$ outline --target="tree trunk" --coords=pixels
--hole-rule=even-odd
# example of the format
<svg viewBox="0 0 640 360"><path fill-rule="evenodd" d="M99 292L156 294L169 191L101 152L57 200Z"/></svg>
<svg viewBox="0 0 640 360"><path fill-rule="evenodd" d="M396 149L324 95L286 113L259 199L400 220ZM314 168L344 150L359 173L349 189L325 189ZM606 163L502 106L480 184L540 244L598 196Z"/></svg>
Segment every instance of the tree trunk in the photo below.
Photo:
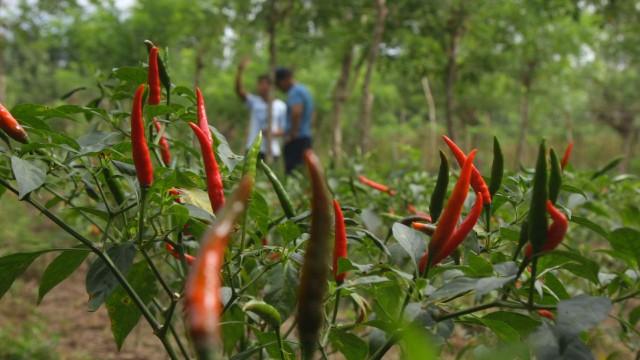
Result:
<svg viewBox="0 0 640 360"><path fill-rule="evenodd" d="M423 90L428 108L429 128L429 134L430 142L429 146L428 151L423 157L425 162L424 167L429 165L434 166L436 165L437 139L436 133L437 129L436 112L435 103L429 83L427 76L424 76L421 80ZM428 163L429 159L431 159L431 164Z"/></svg>
<svg viewBox="0 0 640 360"><path fill-rule="evenodd" d="M384 25L388 10L384 0L377 0L377 18L374 27L373 35L367 61L367 66L362 91L361 118L361 143L360 148L363 153L369 151L370 139L371 115L373 103L373 95L371 94L370 85L374 67L379 51L379 47L384 31Z"/></svg>
<svg viewBox="0 0 640 360"><path fill-rule="evenodd" d="M459 34L455 31L450 37L449 47L447 53L446 75L445 90L445 113L447 132L449 137L455 140L455 128L453 116L454 108L454 89L457 70L457 50L459 38Z"/></svg>
<svg viewBox="0 0 640 360"><path fill-rule="evenodd" d="M537 60L529 60L526 65L521 77L521 82L523 91L521 99L520 110L520 118L521 120L520 129L515 156L515 163L516 169L520 164L524 148L529 125L529 103L531 90L537 65Z"/></svg>
<svg viewBox="0 0 640 360"><path fill-rule="evenodd" d="M524 145L529 125L529 107L530 85L524 85L523 88L523 93L521 98L520 107L520 130L517 143L515 158L515 166L517 169L520 164L521 159L524 149Z"/></svg>
<svg viewBox="0 0 640 360"><path fill-rule="evenodd" d="M624 174L630 171L631 158L633 158L634 150L638 137L640 130L636 128L631 127L630 131L627 132L624 136L624 159L622 163L620 169Z"/></svg>
<svg viewBox="0 0 640 360"><path fill-rule="evenodd" d="M195 62L194 81L194 87L198 87L201 81L202 71L203 73L204 67L204 54L205 52L203 47L202 46L198 46L196 52Z"/></svg>
<svg viewBox="0 0 640 360"><path fill-rule="evenodd" d="M347 43L347 48L343 56L340 75L334 90L334 99L332 112L333 136L333 158L337 167L341 166L342 148L342 126L341 119L342 109L348 95L348 87L351 70L351 66L353 61L353 51L351 45Z"/></svg>

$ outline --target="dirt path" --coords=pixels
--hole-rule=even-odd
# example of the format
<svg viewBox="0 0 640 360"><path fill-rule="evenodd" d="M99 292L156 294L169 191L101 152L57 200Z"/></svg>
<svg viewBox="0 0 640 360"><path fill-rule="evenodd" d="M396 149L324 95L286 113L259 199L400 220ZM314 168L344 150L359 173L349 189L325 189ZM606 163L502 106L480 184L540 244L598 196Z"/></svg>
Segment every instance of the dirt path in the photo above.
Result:
<svg viewBox="0 0 640 360"><path fill-rule="evenodd" d="M86 306L87 295L84 289L85 270L77 272L49 293L40 305L36 306L38 283L43 266L39 261L17 281L12 288L0 301L0 330L15 334L17 343L19 337L32 333L30 327L35 327L45 342L50 341L56 353L53 357L68 360L101 359L133 359L140 360L165 358L163 348L154 336L146 323L142 320L126 340L122 350L118 352L110 330L110 323L104 306L94 313L89 313Z"/></svg>

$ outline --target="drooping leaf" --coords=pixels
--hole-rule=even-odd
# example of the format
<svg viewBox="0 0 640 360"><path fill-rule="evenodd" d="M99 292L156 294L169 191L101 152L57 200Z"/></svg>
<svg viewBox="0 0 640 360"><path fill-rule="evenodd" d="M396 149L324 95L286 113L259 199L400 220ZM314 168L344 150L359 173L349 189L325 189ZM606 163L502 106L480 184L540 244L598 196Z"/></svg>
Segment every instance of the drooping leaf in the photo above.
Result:
<svg viewBox="0 0 640 360"><path fill-rule="evenodd" d="M605 319L613 307L610 299L603 297L597 297L585 295L580 295L570 299L561 301L558 305L557 310L557 325L559 330L564 334L568 334L577 335L582 332L592 328Z"/></svg>
<svg viewBox="0 0 640 360"><path fill-rule="evenodd" d="M594 180L605 174L620 164L624 158L624 157L620 156L620 157L615 158L598 170L592 175L591 180Z"/></svg>
<svg viewBox="0 0 640 360"><path fill-rule="evenodd" d="M89 299L88 307L89 311L96 311L105 300L113 291L119 283L116 277L104 261L98 257L90 266L86 276L85 284ZM135 246L131 243L125 243L116 245L107 250L107 254L117 268L126 276L133 262L136 252Z"/></svg>
<svg viewBox="0 0 640 360"><path fill-rule="evenodd" d="M121 286L118 286L106 300L106 306L111 323L111 329L118 348L120 350L127 336L137 324L142 314L138 306ZM127 279L129 283L145 305L149 305L157 292L156 280L147 263L142 261L133 265L127 276Z"/></svg>
<svg viewBox="0 0 640 360"><path fill-rule="evenodd" d="M0 257L0 299L7 292L17 277L21 275L37 257L46 252L47 251L37 251L39 252L17 253Z"/></svg>
<svg viewBox="0 0 640 360"><path fill-rule="evenodd" d="M19 194L19 199L22 199L31 192L41 187L45 183L46 173L40 166L33 162L29 161L13 156L11 158L11 166L18 186Z"/></svg>
<svg viewBox="0 0 640 360"><path fill-rule="evenodd" d="M89 254L89 250L82 248L77 248L63 251L48 265L44 272L40 281L38 296L38 305L42 301L45 295L51 290L71 275L79 267Z"/></svg>
<svg viewBox="0 0 640 360"><path fill-rule="evenodd" d="M402 248L409 256L415 269L417 262L425 251L426 247L423 237L419 232L400 223L394 223L392 230L394 238L396 239Z"/></svg>

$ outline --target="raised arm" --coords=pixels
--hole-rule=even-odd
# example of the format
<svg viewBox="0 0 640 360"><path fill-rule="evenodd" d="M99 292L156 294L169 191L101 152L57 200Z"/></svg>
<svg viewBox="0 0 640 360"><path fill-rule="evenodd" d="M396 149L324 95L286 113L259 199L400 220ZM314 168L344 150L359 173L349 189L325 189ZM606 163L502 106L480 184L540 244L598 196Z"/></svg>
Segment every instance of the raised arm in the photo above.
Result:
<svg viewBox="0 0 640 360"><path fill-rule="evenodd" d="M244 58L239 64L237 70L235 80L235 91L237 95L241 100L246 101L247 97L247 93L243 85L243 83L242 79L244 70L249 61L249 59L248 58Z"/></svg>

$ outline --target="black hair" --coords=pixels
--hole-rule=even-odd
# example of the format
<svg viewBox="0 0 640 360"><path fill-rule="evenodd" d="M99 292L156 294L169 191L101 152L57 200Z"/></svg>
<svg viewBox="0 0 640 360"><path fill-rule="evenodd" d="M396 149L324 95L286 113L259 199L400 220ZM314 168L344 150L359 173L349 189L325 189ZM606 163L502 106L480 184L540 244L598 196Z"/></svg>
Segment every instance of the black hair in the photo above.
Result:
<svg viewBox="0 0 640 360"><path fill-rule="evenodd" d="M271 79L269 75L267 74L262 74L258 76L257 79L258 82L262 82L264 81L268 83L269 84L271 84Z"/></svg>
<svg viewBox="0 0 640 360"><path fill-rule="evenodd" d="M284 67L278 67L275 72L275 81L278 82L288 79L293 76L293 72L288 68Z"/></svg>

